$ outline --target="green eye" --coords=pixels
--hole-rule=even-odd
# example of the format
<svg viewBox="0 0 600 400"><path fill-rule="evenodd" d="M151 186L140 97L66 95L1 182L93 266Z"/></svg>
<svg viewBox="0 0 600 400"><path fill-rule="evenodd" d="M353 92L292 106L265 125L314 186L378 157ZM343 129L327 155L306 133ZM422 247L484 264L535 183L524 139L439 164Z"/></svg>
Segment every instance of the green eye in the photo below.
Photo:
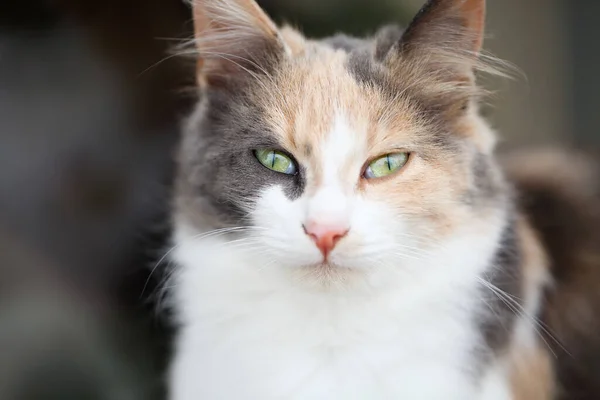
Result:
<svg viewBox="0 0 600 400"><path fill-rule="evenodd" d="M364 176L367 179L373 179L388 176L399 170L407 163L408 159L409 153L405 152L399 152L397 153L393 153L387 154L374 160L370 163L365 171Z"/></svg>
<svg viewBox="0 0 600 400"><path fill-rule="evenodd" d="M261 164L270 169L277 172L290 175L294 175L297 170L295 163L290 157L283 153L275 150L267 149L262 149L254 151L255 155Z"/></svg>

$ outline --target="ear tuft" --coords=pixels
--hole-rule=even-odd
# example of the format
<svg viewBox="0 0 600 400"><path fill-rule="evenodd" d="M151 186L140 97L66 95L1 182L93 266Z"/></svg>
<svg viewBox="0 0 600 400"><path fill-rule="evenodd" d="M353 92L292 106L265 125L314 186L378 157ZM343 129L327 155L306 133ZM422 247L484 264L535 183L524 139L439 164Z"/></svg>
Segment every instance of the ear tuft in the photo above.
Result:
<svg viewBox="0 0 600 400"><path fill-rule="evenodd" d="M254 0L192 0L195 31L195 43L199 53L198 66L198 82L214 86L224 85L229 81L243 76L259 74L267 72L281 55L285 54L286 49L276 25L264 12Z"/></svg>
<svg viewBox="0 0 600 400"><path fill-rule="evenodd" d="M382 61L392 48L399 42L403 35L403 31L399 26L395 25L386 25L379 29L375 36L375 45L374 56L377 61Z"/></svg>

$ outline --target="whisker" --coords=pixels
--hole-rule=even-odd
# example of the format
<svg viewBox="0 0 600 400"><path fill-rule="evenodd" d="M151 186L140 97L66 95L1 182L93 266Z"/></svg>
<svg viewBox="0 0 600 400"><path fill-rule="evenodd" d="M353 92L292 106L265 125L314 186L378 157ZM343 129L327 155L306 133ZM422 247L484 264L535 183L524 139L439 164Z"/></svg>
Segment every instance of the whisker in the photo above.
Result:
<svg viewBox="0 0 600 400"><path fill-rule="evenodd" d="M260 229L262 228L258 227L251 227L240 226L236 227L232 227L216 229L208 232L202 233L193 236L188 240L191 241L200 240L229 233L236 232L240 232L245 230ZM170 254L174 251L187 243L180 243L173 246L156 262L149 274L144 285L141 293L139 298L143 298L144 295L151 278L156 270Z"/></svg>
<svg viewBox="0 0 600 400"><path fill-rule="evenodd" d="M486 287L510 308L516 315L525 317L532 325L537 333L552 353L554 357L558 357L549 344L541 333L543 332L563 350L567 355L572 356L571 354L549 329L545 327L543 323L536 317L532 317L516 299L519 299L514 296L512 296L491 283L479 277L478 276L478 281Z"/></svg>

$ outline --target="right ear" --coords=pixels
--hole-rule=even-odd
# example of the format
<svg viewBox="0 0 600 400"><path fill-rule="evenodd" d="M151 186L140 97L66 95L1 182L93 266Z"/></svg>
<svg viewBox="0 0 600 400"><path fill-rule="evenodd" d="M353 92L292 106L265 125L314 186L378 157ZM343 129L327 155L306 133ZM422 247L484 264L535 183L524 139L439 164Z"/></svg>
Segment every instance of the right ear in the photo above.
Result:
<svg viewBox="0 0 600 400"><path fill-rule="evenodd" d="M473 73L476 68L481 66L480 55L484 34L485 8L485 0L428 0L410 24L395 47L390 51L389 62L394 63L400 58L405 62L410 61L420 68L420 73L433 76L440 81L458 86L473 84Z"/></svg>
<svg viewBox="0 0 600 400"><path fill-rule="evenodd" d="M254 0L191 0L193 5L193 14L195 29L195 41L198 52L197 78L200 85L219 86L225 86L230 82L263 74L268 74L285 54L286 50L278 29L275 24L258 5Z"/></svg>

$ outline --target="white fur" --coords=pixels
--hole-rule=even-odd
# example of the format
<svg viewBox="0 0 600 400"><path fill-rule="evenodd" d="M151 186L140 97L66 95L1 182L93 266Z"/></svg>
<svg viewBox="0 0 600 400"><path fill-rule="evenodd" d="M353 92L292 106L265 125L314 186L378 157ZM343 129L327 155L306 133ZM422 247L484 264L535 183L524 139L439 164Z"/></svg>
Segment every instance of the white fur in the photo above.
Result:
<svg viewBox="0 0 600 400"><path fill-rule="evenodd" d="M490 368L489 368L483 379L482 384L481 398L487 400L511 400L513 397L508 384L509 380L509 369L508 367L509 363L504 360L499 360Z"/></svg>
<svg viewBox="0 0 600 400"><path fill-rule="evenodd" d="M507 398L485 390L474 377L475 348L480 344L476 316L477 279L489 265L503 227L504 215L500 212L486 221L466 224L450 238L434 245L423 243L414 233L413 226L385 204L362 198L353 188L356 183L346 176L359 176L366 148L355 128L338 116L323 148L329 149L323 166L326 173L321 190L290 202L279 186L263 191L252 213L255 229L232 237L214 236L200 240L194 238L199 232L180 221L176 227L174 259L179 268L174 279L173 299L181 326L171 377L171 400L254 399L370 399L494 400ZM337 265L333 275L317 274L307 266L320 263L323 257L301 228L306 219L315 217L347 222L351 229L331 254L331 262ZM494 373L492 365L489 382L508 391L503 373Z"/></svg>
<svg viewBox="0 0 600 400"><path fill-rule="evenodd" d="M322 169L321 185L314 196L306 200L306 221L317 221L323 224L341 225L348 226L353 207L353 197L347 195L355 186L356 180L345 182L342 176L349 175L359 176L361 167L361 158L357 157L354 163L347 165L348 155L357 150L361 150L363 146L359 138L366 137L366 134L359 135L353 134L353 130L349 127L346 119L340 114L334 121L334 125L322 147L321 153L326 155L322 161L321 171Z"/></svg>

